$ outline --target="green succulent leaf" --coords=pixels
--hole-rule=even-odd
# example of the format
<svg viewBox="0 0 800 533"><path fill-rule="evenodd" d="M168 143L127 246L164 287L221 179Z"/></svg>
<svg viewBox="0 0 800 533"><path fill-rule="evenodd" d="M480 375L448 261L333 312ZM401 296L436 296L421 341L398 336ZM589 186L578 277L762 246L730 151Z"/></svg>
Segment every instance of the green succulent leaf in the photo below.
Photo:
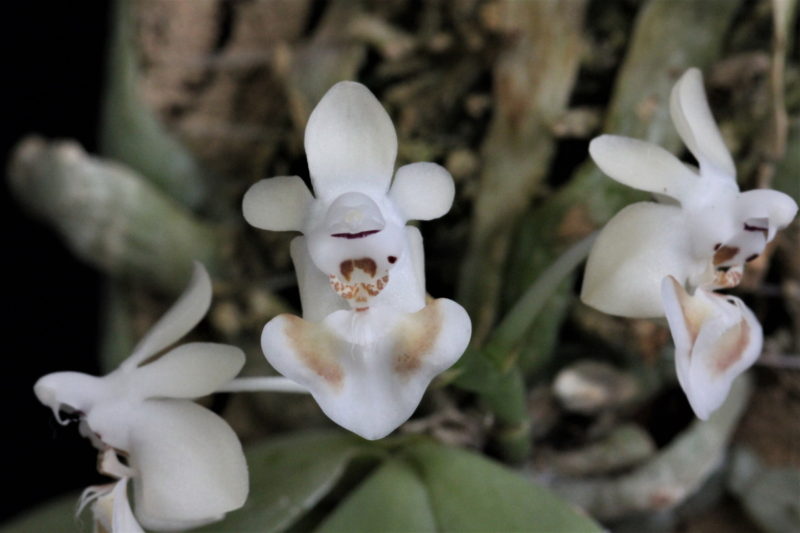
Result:
<svg viewBox="0 0 800 533"><path fill-rule="evenodd" d="M374 453L363 440L350 434L336 431L300 433L274 439L249 449L246 454L250 472L250 494L244 507L229 514L224 521L200 529L205 532L255 531L264 533L282 531L306 513L322 499L339 481L350 461L357 457Z"/></svg>

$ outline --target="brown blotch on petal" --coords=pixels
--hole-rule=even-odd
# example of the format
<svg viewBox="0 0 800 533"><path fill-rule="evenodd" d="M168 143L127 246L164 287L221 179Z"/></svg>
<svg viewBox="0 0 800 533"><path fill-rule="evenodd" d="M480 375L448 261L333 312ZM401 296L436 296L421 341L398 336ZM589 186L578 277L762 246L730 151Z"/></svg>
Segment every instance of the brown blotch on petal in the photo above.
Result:
<svg viewBox="0 0 800 533"><path fill-rule="evenodd" d="M335 348L338 342L323 326L306 321L301 318L291 315L284 315L287 322L285 329L285 333L290 342L291 346L301 362L335 389L341 389L344 377L342 368L335 358Z"/></svg>
<svg viewBox="0 0 800 533"><path fill-rule="evenodd" d="M434 302L421 310L411 315L399 325L395 333L398 340L395 345L395 358L393 368L394 372L402 377L408 377L417 371L422 365L424 358L429 355L441 331L443 319L437 302Z"/></svg>
<svg viewBox="0 0 800 533"><path fill-rule="evenodd" d="M722 264L728 261L734 257L740 252L738 247L725 246L721 246L715 253L713 258L713 262L715 266Z"/></svg>
<svg viewBox="0 0 800 533"><path fill-rule="evenodd" d="M343 277L346 281L350 281L352 273L354 269L354 260L345 260L340 265L340 271Z"/></svg>
<svg viewBox="0 0 800 533"><path fill-rule="evenodd" d="M377 270L377 264L373 259L369 258L363 258L359 259L353 260L355 267L365 272L371 277L375 277Z"/></svg>
<svg viewBox="0 0 800 533"><path fill-rule="evenodd" d="M713 366L713 372L718 375L723 374L741 359L746 349L750 342L750 327L743 318L737 325L724 333L720 338L716 345L715 349L711 355L711 359Z"/></svg>

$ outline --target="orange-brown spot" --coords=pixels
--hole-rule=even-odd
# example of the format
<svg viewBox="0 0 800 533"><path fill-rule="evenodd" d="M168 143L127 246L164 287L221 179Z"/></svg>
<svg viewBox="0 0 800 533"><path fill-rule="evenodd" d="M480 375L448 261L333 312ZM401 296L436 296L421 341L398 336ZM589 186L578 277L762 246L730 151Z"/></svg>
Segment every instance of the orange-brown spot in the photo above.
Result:
<svg viewBox="0 0 800 533"><path fill-rule="evenodd" d="M350 281L352 273L354 269L354 260L345 260L340 265L340 271L342 276L346 281Z"/></svg>
<svg viewBox="0 0 800 533"><path fill-rule="evenodd" d="M715 266L722 264L728 261L734 257L739 253L739 247L724 246L720 246L716 251L713 258L713 262Z"/></svg>
<svg viewBox="0 0 800 533"><path fill-rule="evenodd" d="M685 290L681 284L677 282L674 278L670 277L671 282L677 295L679 304L680 305L684 322L690 337L690 344L694 345L701 327L707 316L708 310L703 306L697 305L694 300Z"/></svg>
<svg viewBox="0 0 800 533"><path fill-rule="evenodd" d="M395 346L395 357L393 370L402 377L408 377L421 367L424 359L431 351L440 333L443 319L437 302L434 302L421 310L411 315L398 327L399 329L396 333L399 340Z"/></svg>
<svg viewBox="0 0 800 533"><path fill-rule="evenodd" d="M716 345L714 351L711 356L713 363L713 370L717 375L722 374L739 361L743 355L750 341L750 327L743 318L737 326L727 331L720 339Z"/></svg>
<svg viewBox="0 0 800 533"><path fill-rule="evenodd" d="M377 270L377 264L373 259L369 258L362 258L360 259L353 260L355 267L358 268L366 273L371 277L375 277Z"/></svg>
<svg viewBox="0 0 800 533"><path fill-rule="evenodd" d="M283 315L286 321L285 333L290 342L291 346L303 364L336 389L341 389L344 377L342 368L335 358L335 348L338 343L336 339L320 325L309 322L292 315Z"/></svg>

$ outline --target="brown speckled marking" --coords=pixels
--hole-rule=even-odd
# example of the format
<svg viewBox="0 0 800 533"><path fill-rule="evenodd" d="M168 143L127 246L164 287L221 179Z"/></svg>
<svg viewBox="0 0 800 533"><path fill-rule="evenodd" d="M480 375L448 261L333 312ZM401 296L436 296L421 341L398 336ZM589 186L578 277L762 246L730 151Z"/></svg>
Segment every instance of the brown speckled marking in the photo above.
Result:
<svg viewBox="0 0 800 533"><path fill-rule="evenodd" d="M742 319L736 328L732 328L725 333L716 344L715 349L711 356L713 363L713 372L718 375L722 374L739 361L743 355L750 341L750 328L746 321Z"/></svg>
<svg viewBox="0 0 800 533"><path fill-rule="evenodd" d="M368 257L357 259L349 259L340 263L341 279L333 274L329 274L329 282L334 291L346 300L351 300L361 304L367 304L369 299L376 296L385 288L389 278L388 273L376 281L378 266L374 260ZM366 305L361 305L360 308L366 308Z"/></svg>
<svg viewBox="0 0 800 533"><path fill-rule="evenodd" d="M354 269L354 264L353 260L345 260L340 265L340 271L343 277L346 281L350 281L352 273Z"/></svg>
<svg viewBox="0 0 800 533"><path fill-rule="evenodd" d="M353 260L355 267L365 272L369 277L374 278L377 272L377 264L373 259L369 258L363 258L359 259Z"/></svg>
<svg viewBox="0 0 800 533"><path fill-rule="evenodd" d="M730 269L726 271L718 271L715 273L714 284L719 288L732 288L738 286L742 279L743 271L736 269Z"/></svg>
<svg viewBox="0 0 800 533"><path fill-rule="evenodd" d="M406 321L400 325L396 333L399 339L395 347L395 357L393 371L401 377L408 377L421 367L424 359L431 351L440 333L443 320L438 302L434 302L421 310L408 317Z"/></svg>
<svg viewBox="0 0 800 533"><path fill-rule="evenodd" d="M715 266L722 264L728 261L734 257L740 252L738 247L725 246L721 246L715 253L713 258L713 262Z"/></svg>
<svg viewBox="0 0 800 533"><path fill-rule="evenodd" d="M336 345L328 332L324 331L323 327L292 315L284 315L286 322L285 333L290 342L291 346L301 361L305 365L335 389L341 389L344 377L342 368L334 358L332 351Z"/></svg>

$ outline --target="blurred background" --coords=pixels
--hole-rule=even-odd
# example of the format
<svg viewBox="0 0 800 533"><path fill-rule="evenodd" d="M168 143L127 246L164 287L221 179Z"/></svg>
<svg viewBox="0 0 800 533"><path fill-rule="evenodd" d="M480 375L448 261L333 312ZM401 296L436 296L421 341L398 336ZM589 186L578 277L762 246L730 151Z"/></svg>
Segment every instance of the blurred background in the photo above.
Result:
<svg viewBox="0 0 800 533"><path fill-rule="evenodd" d="M470 311L475 331L473 347L456 367L436 381L414 418L398 432L402 435L426 435L450 448L465 448L514 468L517 475L546 485L616 531L792 531L799 527L800 477L800 227L796 220L749 269L737 293L765 325L765 353L751 374L752 391L737 392L717 420L697 423L675 379L670 334L662 321L611 318L578 302L582 256L573 248L627 204L649 198L604 177L588 158L588 142L603 131L649 140L691 161L669 120L668 92L687 67L702 69L711 107L738 166L740 188L772 187L800 199L800 80L797 2L790 0L450 0L119 0L115 2L13 3L4 18L3 160L14 161L2 188L11 273L5 400L11 419L5 430L3 468L13 489L0 505L0 519L9 519L50 498L96 483L95 454L73 426L60 427L30 392L37 376L60 369L102 374L114 368L187 282L192 258L204 261L215 280L215 304L195 337L237 344L248 353L247 375L268 373L257 340L262 325L274 314L299 307L288 251L291 236L248 228L240 216L241 196L251 184L265 177L294 174L309 179L302 144L305 122L314 105L334 82L349 78L366 84L388 109L399 134L398 164L431 160L446 166L456 180L457 198L449 215L423 225L429 294L456 299ZM301 430L331 426L308 398L241 395L207 400L250 446ZM306 516L286 518L297 530L314 529L373 470L360 466ZM533 289L539 297L516 332L502 328L520 296ZM71 139L84 148L55 143L56 139Z"/></svg>

